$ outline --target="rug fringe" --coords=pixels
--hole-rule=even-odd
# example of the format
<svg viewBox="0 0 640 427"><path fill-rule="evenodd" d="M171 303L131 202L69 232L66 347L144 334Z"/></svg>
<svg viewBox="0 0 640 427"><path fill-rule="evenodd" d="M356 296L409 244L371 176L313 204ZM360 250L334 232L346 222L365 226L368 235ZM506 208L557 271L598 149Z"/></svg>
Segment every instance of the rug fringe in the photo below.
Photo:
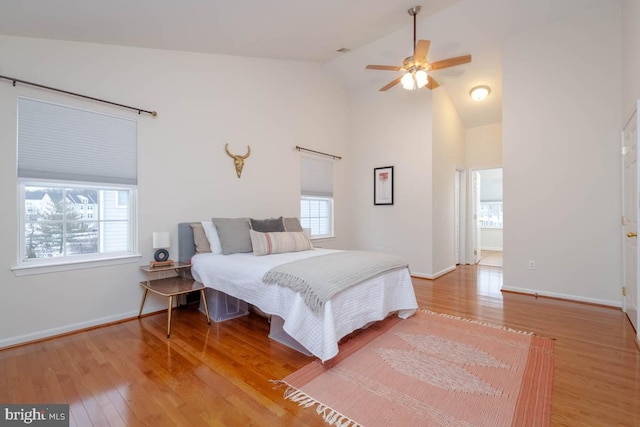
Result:
<svg viewBox="0 0 640 427"><path fill-rule="evenodd" d="M296 403L305 408L316 406L316 413L321 416L325 422L331 426L342 427L363 427L353 420L328 406L321 403L305 393L291 386L288 386L284 393L284 398ZM270 382L278 384L275 388L287 383L277 380L271 380Z"/></svg>
<svg viewBox="0 0 640 427"><path fill-rule="evenodd" d="M419 309L419 311L430 314L453 319L476 324L507 331L521 334L534 336L537 335L533 332L519 330L504 326L494 324L479 320L465 318L449 314L443 313L434 312L426 309Z"/></svg>

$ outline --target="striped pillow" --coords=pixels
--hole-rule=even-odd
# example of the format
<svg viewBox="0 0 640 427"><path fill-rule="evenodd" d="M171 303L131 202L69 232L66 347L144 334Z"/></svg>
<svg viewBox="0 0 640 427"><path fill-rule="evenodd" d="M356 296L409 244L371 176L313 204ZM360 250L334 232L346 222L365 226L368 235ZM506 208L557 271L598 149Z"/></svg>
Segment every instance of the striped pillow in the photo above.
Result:
<svg viewBox="0 0 640 427"><path fill-rule="evenodd" d="M250 234L254 255L258 256L281 253L302 251L314 249L312 243L303 232L275 232L263 233L250 230Z"/></svg>

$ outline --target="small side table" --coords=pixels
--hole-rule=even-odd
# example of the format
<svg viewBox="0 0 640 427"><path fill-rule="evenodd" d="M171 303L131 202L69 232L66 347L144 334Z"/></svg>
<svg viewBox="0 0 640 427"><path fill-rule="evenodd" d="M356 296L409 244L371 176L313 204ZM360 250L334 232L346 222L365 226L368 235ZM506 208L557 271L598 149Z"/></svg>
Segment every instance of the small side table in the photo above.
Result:
<svg viewBox="0 0 640 427"><path fill-rule="evenodd" d="M185 269L189 268L192 264L184 263L177 263L173 266L152 268L146 265L140 266L140 269L147 274L148 280L139 283L144 289L143 296L138 317L140 318L148 292L150 291L168 298L167 338L170 338L171 326L171 318L173 302L173 297L179 295L186 294L191 292L200 291L202 300L204 305L208 324L211 324L206 298L204 290L205 288L203 284L192 279L188 279L182 276ZM180 276L153 280L149 278L151 273L169 270L175 270Z"/></svg>

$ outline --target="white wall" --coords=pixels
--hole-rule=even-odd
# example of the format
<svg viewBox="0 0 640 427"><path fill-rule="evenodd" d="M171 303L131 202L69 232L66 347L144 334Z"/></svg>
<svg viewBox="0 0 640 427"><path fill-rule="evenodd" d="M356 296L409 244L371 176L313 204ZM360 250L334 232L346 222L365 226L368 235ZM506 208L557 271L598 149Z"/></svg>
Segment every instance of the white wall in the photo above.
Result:
<svg viewBox="0 0 640 427"><path fill-rule="evenodd" d="M603 81L615 82L621 74L621 57L620 2L610 2L605 5L547 27L514 37L505 44L503 52L503 129L505 226L504 231L504 288L615 305L621 304L620 244L620 154L621 93L619 84L598 84ZM528 270L528 260L536 261L537 270ZM593 64L607 64L604 68Z"/></svg>
<svg viewBox="0 0 640 427"><path fill-rule="evenodd" d="M429 90L418 93L401 89L379 92L376 86L352 94L350 106L351 136L349 156L353 161L350 165L352 176L351 182L353 230L353 244L354 248L394 253L406 259L413 274L430 274L432 270L432 147L431 96ZM394 166L394 205L373 206L373 171L375 167Z"/></svg>
<svg viewBox="0 0 640 427"><path fill-rule="evenodd" d="M465 152L466 166L470 169L482 169L500 167L502 166L502 123L497 123L466 129L465 139L466 153Z"/></svg>
<svg viewBox="0 0 640 427"><path fill-rule="evenodd" d="M496 228L481 228L481 250L503 251L503 230Z"/></svg>
<svg viewBox="0 0 640 427"><path fill-rule="evenodd" d="M292 148L296 145L345 156L348 131L348 103L345 94L317 64L176 52L0 36L0 55L3 59L2 74L159 112L156 118L21 85L14 88L10 82L0 81L0 194L7 205L0 213L0 235L5 243L0 248L0 258L6 263L0 274L2 293L0 300L0 347L49 335L137 315L141 297L139 281L143 279L137 263L91 269L18 277L9 268L17 262L18 219L16 173L16 96L23 95L139 119L139 236L140 264L148 262L152 255L151 232L167 230L172 232L172 257L177 257L177 223L219 216L295 216L299 214L300 171L299 154ZM347 163L336 161L335 169L336 240L323 243L328 247L350 247L348 224ZM243 153L250 144L253 153L246 161L241 180L237 178L232 161L223 150L228 141L232 152ZM152 298L145 307L146 311L162 309L166 303L163 298Z"/></svg>
<svg viewBox="0 0 640 427"><path fill-rule="evenodd" d="M465 130L459 117L444 88L439 88L433 91L433 158L432 162L433 172L433 238L431 243L433 248L433 264L430 277L437 277L455 268L457 261L455 257L454 237L455 177L456 169L464 169L465 163Z"/></svg>
<svg viewBox="0 0 640 427"><path fill-rule="evenodd" d="M637 53L640 52L640 0L622 0L622 109L622 118L625 122L631 115L636 107L636 102L640 97L640 55Z"/></svg>

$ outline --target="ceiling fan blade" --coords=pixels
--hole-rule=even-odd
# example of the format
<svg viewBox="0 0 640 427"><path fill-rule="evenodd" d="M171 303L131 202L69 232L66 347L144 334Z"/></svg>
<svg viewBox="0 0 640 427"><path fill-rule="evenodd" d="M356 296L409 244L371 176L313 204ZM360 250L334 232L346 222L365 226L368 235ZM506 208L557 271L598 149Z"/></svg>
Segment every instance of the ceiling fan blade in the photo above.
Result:
<svg viewBox="0 0 640 427"><path fill-rule="evenodd" d="M415 48L414 58L414 62L421 63L425 63L428 52L430 48L430 40L418 40L417 44Z"/></svg>
<svg viewBox="0 0 640 427"><path fill-rule="evenodd" d="M397 66L377 65L367 65L365 69L381 70L396 71L400 71L402 67Z"/></svg>
<svg viewBox="0 0 640 427"><path fill-rule="evenodd" d="M401 80L402 76L400 76L389 83L380 89L378 90L381 91L385 91L389 89L398 84Z"/></svg>
<svg viewBox="0 0 640 427"><path fill-rule="evenodd" d="M463 56L455 57L439 61L434 62L429 64L430 65L429 70L436 70L446 68L463 64L471 62L473 56L469 55L465 55Z"/></svg>
<svg viewBox="0 0 640 427"><path fill-rule="evenodd" d="M440 86L439 85L431 76L428 76L428 82L426 86L424 86L428 89L432 90Z"/></svg>

